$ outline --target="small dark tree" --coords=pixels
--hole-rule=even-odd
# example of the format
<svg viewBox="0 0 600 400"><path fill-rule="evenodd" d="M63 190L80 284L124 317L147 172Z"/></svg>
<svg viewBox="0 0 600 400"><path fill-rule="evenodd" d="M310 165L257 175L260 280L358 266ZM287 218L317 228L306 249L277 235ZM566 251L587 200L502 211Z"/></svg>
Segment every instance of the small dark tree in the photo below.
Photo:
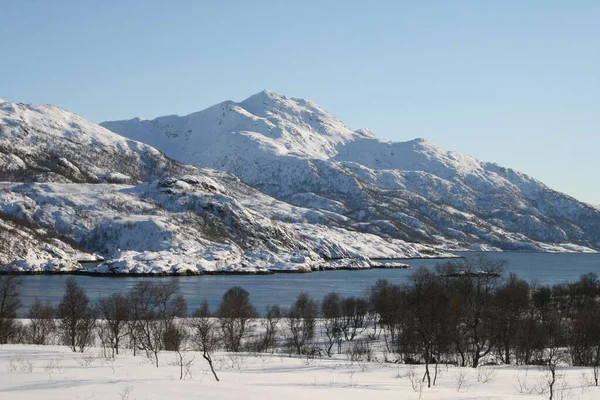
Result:
<svg viewBox="0 0 600 400"><path fill-rule="evenodd" d="M17 315L17 311L21 305L19 288L21 281L18 277L10 274L0 275L0 344L8 342L12 337L16 335L19 329L19 326L16 319Z"/></svg>
<svg viewBox="0 0 600 400"><path fill-rule="evenodd" d="M224 294L218 310L218 316L220 321L224 344L227 351L238 352L241 350L242 342L243 338L249 333L249 326L251 322L257 315L255 308L250 302L249 297L249 293L244 289L240 287L232 287Z"/></svg>
<svg viewBox="0 0 600 400"><path fill-rule="evenodd" d="M36 297L33 301L28 313L27 317L29 320L26 330L27 341L32 344L41 345L48 344L51 337L56 328L54 317L55 317L55 309L48 301L45 305Z"/></svg>
<svg viewBox="0 0 600 400"><path fill-rule="evenodd" d="M79 351L83 353L87 347L93 344L93 337L96 320L95 309L90 305L88 297L84 290L77 282L73 276L66 279L65 293L58 307L59 328L62 337L63 343L69 346L73 352Z"/></svg>
<svg viewBox="0 0 600 400"><path fill-rule="evenodd" d="M295 302L292 306L286 313L286 321L287 327L290 333L290 340L298 354L302 354L306 350L306 346L311 342L314 337L315 329L315 322L318 312L318 304L306 292L302 292L298 296Z"/></svg>
<svg viewBox="0 0 600 400"><path fill-rule="evenodd" d="M188 325L191 331L190 336L192 341L202 353L203 358L207 361L216 381L220 381L214 368L212 358L212 354L217 350L220 343L220 339L218 333L217 320L211 316L208 304L205 299L200 308L193 313L192 318L188 319Z"/></svg>

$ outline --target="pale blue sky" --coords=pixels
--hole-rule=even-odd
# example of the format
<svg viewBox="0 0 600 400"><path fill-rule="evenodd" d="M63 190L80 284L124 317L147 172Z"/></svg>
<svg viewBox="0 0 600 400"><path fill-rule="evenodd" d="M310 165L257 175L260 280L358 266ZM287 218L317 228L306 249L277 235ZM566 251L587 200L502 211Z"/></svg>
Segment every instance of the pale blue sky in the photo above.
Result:
<svg viewBox="0 0 600 400"><path fill-rule="evenodd" d="M104 120L191 113L227 99L240 100L266 88L291 96L312 99L353 128L368 127L381 137L401 141L423 136L444 147L518 169L584 201L600 204L600 1L505 0L437 1L116 1L66 1L0 0L0 97L13 101L56 104L97 122Z"/></svg>

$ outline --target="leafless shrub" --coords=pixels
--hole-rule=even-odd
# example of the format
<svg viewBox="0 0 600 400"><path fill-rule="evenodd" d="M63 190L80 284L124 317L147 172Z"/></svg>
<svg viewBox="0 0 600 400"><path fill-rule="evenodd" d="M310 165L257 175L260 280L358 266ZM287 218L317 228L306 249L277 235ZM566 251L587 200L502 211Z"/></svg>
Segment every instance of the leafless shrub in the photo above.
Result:
<svg viewBox="0 0 600 400"><path fill-rule="evenodd" d="M477 369L477 382L485 384L492 382L496 372L496 370L492 368L488 368L481 366L480 365Z"/></svg>
<svg viewBox="0 0 600 400"><path fill-rule="evenodd" d="M32 373L34 366L32 362L28 360L23 360L21 363L19 370L20 372L25 373Z"/></svg>
<svg viewBox="0 0 600 400"><path fill-rule="evenodd" d="M418 391L420 383L423 381L417 377L416 374L415 368L414 366L410 366L405 374L405 376L409 381L411 385L412 390L414 391Z"/></svg>
<svg viewBox="0 0 600 400"><path fill-rule="evenodd" d="M56 324L54 319L55 313L54 307L48 302L44 304L36 297L34 299L27 315L29 322L26 328L27 341L32 344L41 345L48 344L50 339L56 328Z"/></svg>
<svg viewBox="0 0 600 400"><path fill-rule="evenodd" d="M57 374L62 374L64 373L64 369L61 365L61 359L59 358L53 358L48 361L44 367L44 371L49 375L50 379L52 379L52 375L56 373Z"/></svg>
<svg viewBox="0 0 600 400"><path fill-rule="evenodd" d="M120 400L129 400L130 398L130 396L134 389L134 386L129 384L126 384L121 390L119 394L120 398Z"/></svg>
<svg viewBox="0 0 600 400"><path fill-rule="evenodd" d="M582 372L581 376L580 381L581 390L582 394L592 386L595 386L595 381L593 375L591 378L586 372Z"/></svg>
<svg viewBox="0 0 600 400"><path fill-rule="evenodd" d="M351 369L347 372L348 378L348 387L355 387L354 376L356 372L355 370Z"/></svg>
<svg viewBox="0 0 600 400"><path fill-rule="evenodd" d="M460 392L461 390L466 388L467 378L467 373L464 368L459 368L456 374L455 375L455 381L457 389L457 392Z"/></svg>
<svg viewBox="0 0 600 400"><path fill-rule="evenodd" d="M202 353L203 358L207 361L216 381L220 381L215 371L212 358L212 355L218 347L220 343L220 339L217 330L217 320L211 316L208 304L205 299L200 308L193 313L192 317L187 320L188 327L190 328L190 339Z"/></svg>
<svg viewBox="0 0 600 400"><path fill-rule="evenodd" d="M19 359L15 360L16 359L11 359L8 364L7 366L7 370L11 372L17 371L19 367L18 365L20 362L20 360Z"/></svg>
<svg viewBox="0 0 600 400"><path fill-rule="evenodd" d="M113 357L102 357L102 364L105 365L110 368L113 374L115 373L115 365L114 367L115 358Z"/></svg>
<svg viewBox="0 0 600 400"><path fill-rule="evenodd" d="M353 342L351 346L346 349L346 356L348 360L353 362L360 361L367 361L369 362L373 360L373 350L369 341L367 340L358 340Z"/></svg>
<svg viewBox="0 0 600 400"><path fill-rule="evenodd" d="M515 385L515 388L519 394L531 394L534 392L534 388L530 387L527 382L527 378L525 377L521 377L519 373L517 376L517 385Z"/></svg>
<svg viewBox="0 0 600 400"><path fill-rule="evenodd" d="M89 367L96 359L96 358L93 353L89 352L86 353L80 357L75 357L74 359L79 366L84 367Z"/></svg>

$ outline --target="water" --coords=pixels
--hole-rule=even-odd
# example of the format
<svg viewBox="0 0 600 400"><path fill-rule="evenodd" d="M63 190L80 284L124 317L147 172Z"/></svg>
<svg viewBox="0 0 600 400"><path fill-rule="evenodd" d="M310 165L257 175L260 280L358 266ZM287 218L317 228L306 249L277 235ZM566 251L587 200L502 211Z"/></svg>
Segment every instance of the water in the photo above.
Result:
<svg viewBox="0 0 600 400"><path fill-rule="evenodd" d="M234 286L241 286L250 292L251 300L261 314L268 304L278 304L283 307L291 305L299 292L306 291L316 299L321 299L327 292L336 291L346 296L353 295L360 295L379 278L385 278L394 283L405 283L412 270L392 269L374 269L359 271L327 271L304 274L246 275L226 275L144 278L127 277L123 278L109 278L85 276L75 276L76 280L85 288L91 301L115 292L126 291L141 279L162 282L169 279L177 280L188 304L188 311L194 311L205 298L214 311L225 291ZM506 272L513 272L523 279L548 284L577 280L583 273L594 272L600 274L600 254L562 254L506 252L502 253L487 253L490 257L508 260ZM62 296L66 275L33 275L23 277L21 315L25 315L34 297L57 304ZM414 268L420 266L431 268L445 260L403 260ZM474 253L458 253L466 256Z"/></svg>

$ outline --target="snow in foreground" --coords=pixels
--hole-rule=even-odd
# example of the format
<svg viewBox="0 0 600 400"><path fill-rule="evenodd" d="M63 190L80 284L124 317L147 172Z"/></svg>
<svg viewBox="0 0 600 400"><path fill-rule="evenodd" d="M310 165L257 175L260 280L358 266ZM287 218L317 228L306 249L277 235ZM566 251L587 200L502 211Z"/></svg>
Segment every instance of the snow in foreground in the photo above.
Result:
<svg viewBox="0 0 600 400"><path fill-rule="evenodd" d="M175 353L162 352L162 364L158 369L143 356L133 356L129 353L119 355L113 362L103 358L100 349L92 349L86 354L73 353L65 346L1 345L0 350L0 398L4 400L43 399L190 399L194 398L213 399L307 399L366 399L370 398L383 399L537 399L548 398L547 393L541 395L538 390L545 374L536 367L490 366L477 369L442 366L437 387L429 389L420 385L423 367L372 362L350 362L345 357L331 359L326 357L310 360L303 358L290 358L286 355L258 355L218 353L214 358L221 382L215 382L200 353L186 353L187 357L196 357L190 376L181 381L179 367L174 365ZM591 386L592 370L584 368L567 368L561 371L556 399L596 399L600 397L600 388Z"/></svg>

